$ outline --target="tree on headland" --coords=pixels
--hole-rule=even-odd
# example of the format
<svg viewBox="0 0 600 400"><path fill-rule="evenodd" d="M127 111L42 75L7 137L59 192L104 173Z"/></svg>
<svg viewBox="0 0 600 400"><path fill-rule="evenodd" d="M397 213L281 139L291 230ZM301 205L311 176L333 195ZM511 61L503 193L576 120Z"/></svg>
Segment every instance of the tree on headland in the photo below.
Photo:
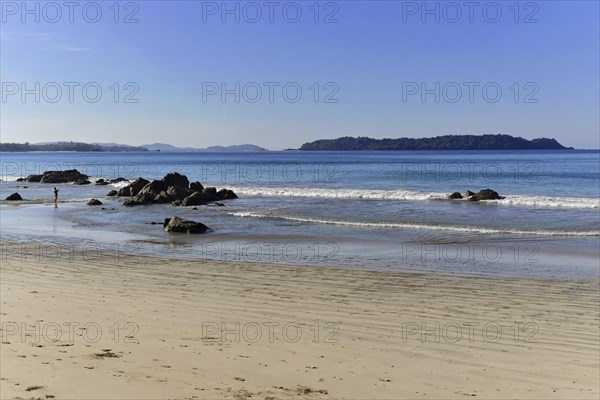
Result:
<svg viewBox="0 0 600 400"><path fill-rule="evenodd" d="M332 151L343 150L347 151L360 150L512 150L569 149L558 143L555 139L541 138L529 140L523 138L500 134L490 134L486 135L447 135L429 138L420 138L374 139L366 137L343 137L336 139L325 139L303 144L299 150L327 150Z"/></svg>
<svg viewBox="0 0 600 400"><path fill-rule="evenodd" d="M143 147L92 144L70 141L72 142L61 142L42 144L30 144L29 142L21 143L0 143L0 151L9 152L20 152L43 151L51 152L56 151L91 152L112 152L135 151L149 151Z"/></svg>

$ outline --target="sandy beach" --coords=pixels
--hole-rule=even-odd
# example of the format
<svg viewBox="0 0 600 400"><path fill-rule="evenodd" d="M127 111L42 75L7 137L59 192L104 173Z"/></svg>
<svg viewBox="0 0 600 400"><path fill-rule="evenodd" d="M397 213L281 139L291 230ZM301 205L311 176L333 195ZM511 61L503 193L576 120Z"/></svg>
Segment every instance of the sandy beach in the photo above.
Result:
<svg viewBox="0 0 600 400"><path fill-rule="evenodd" d="M254 399L303 398L307 399L494 398L597 398L599 394L598 282L503 279L363 271L311 267L183 261L129 256L116 259L108 254L88 262L77 255L54 263L26 253L4 255L1 265L1 398L109 399L158 399L219 398Z"/></svg>

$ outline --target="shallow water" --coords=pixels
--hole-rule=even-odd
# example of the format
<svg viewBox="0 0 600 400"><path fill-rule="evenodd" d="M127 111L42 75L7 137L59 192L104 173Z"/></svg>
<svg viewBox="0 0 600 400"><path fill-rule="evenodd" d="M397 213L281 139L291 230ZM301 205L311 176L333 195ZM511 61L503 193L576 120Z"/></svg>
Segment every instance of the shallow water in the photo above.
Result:
<svg viewBox="0 0 600 400"><path fill-rule="evenodd" d="M92 241L117 248L119 244L132 244L128 251L168 257L268 262L448 273L567 278L597 278L599 269L600 227L600 154L596 151L536 152L392 152L326 153L273 152L261 153L2 153L1 199L16 190L26 199L15 209L14 203L1 201L1 232L3 240L63 241ZM135 178L158 179L169 172L178 171L206 185L233 188L241 199L227 201L225 207L174 208L168 204L125 208L119 199L105 197L108 191L122 185L96 186L59 185L61 202L56 210L52 204L52 185L14 182L15 178L46 170L76 168L96 178ZM201 221L212 228L212 233L200 236L168 235L162 229L162 220L174 215ZM491 202L448 201L444 198L453 191L478 190L488 187L497 190L505 199ZM85 204L90 198L98 198L105 204L101 207L90 207Z"/></svg>

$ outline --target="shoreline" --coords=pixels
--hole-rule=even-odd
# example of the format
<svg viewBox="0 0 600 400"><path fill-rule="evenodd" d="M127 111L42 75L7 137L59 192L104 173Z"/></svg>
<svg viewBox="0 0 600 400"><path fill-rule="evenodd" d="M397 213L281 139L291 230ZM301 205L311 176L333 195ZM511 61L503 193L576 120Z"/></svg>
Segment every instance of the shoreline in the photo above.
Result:
<svg viewBox="0 0 600 400"><path fill-rule="evenodd" d="M476 395L480 398L595 398L598 394L598 282L473 277L275 265L168 260L152 257L130 256L118 260L105 256L89 264L75 257L73 262L21 262L10 258L2 262L0 271L2 335L0 397L5 398L53 395L57 398L303 398L307 399L428 398L459 398ZM56 324L63 328L58 341L51 340ZM96 342L98 328L103 332Z"/></svg>
<svg viewBox="0 0 600 400"><path fill-rule="evenodd" d="M165 233L162 224L163 217L177 215L187 219L207 222L209 226L217 218L223 218L214 210L197 212L188 208L175 210L156 205L151 208L134 210L130 215L138 219L129 227L112 223L113 217L124 218L132 211L106 204L102 208L86 206L83 201L60 203L58 209L51 204L1 204L3 245L0 249L2 254L12 256L16 245L29 243L48 247L48 261L54 260L52 251L89 251L88 247L110 252L113 247L121 245L136 249L128 254L164 258L221 262L226 261L298 266L306 265L331 269L342 265L345 270L373 270L387 272L427 273L460 276L535 278L566 280L592 280L599 276L597 257L598 236L525 236L502 234L486 235L464 234L453 236L432 238L428 236L428 231L409 231L394 238L349 236L342 233L336 236L309 236L305 233L281 234L235 233L247 229L241 225L233 230L231 222L226 232L219 231L198 236ZM136 211L145 218L136 217ZM248 223L242 218L238 223Z"/></svg>

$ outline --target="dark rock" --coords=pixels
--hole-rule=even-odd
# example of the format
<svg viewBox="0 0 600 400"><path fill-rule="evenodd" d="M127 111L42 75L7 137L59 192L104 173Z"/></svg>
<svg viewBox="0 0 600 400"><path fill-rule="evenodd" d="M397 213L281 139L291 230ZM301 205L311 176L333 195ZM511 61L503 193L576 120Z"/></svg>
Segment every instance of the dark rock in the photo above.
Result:
<svg viewBox="0 0 600 400"><path fill-rule="evenodd" d="M166 175L163 179L163 180L167 185L168 186L176 186L181 187L188 188L189 184L189 181L187 177L176 172L174 173L170 173Z"/></svg>
<svg viewBox="0 0 600 400"><path fill-rule="evenodd" d="M131 196L136 196L146 185L150 183L149 181L145 179L140 177L133 182L129 185L130 189Z"/></svg>
<svg viewBox="0 0 600 400"><path fill-rule="evenodd" d="M25 178L19 178L15 181L20 182L27 181L27 179ZM41 180L41 177L40 178Z"/></svg>
<svg viewBox="0 0 600 400"><path fill-rule="evenodd" d="M86 203L88 204L86 205L93 206L98 206L103 204L102 202L97 199L92 199Z"/></svg>
<svg viewBox="0 0 600 400"><path fill-rule="evenodd" d="M192 195L188 196L182 201L181 206L187 207L188 206L195 206L205 204L207 200L206 199L203 193L199 192L194 192Z"/></svg>
<svg viewBox="0 0 600 400"><path fill-rule="evenodd" d="M217 197L221 200L234 199L239 197L231 190L226 189L222 189L217 192Z"/></svg>
<svg viewBox="0 0 600 400"><path fill-rule="evenodd" d="M198 181L190 183L189 188L190 189L194 191L198 191L201 192L204 188L202 184L199 182Z"/></svg>
<svg viewBox="0 0 600 400"><path fill-rule="evenodd" d="M165 231L173 233L177 233L198 234L206 232L209 228L207 226L201 223L196 222L187 220L175 216L170 219L165 219L164 226Z"/></svg>
<svg viewBox="0 0 600 400"><path fill-rule="evenodd" d="M25 179L27 182L38 183L41 181L43 175L30 175L25 178Z"/></svg>
<svg viewBox="0 0 600 400"><path fill-rule="evenodd" d="M474 195L475 193L468 190L464 193L463 197L464 195L464 198L468 198Z"/></svg>
<svg viewBox="0 0 600 400"><path fill-rule="evenodd" d="M198 210L198 208L197 207L193 207L192 210Z"/></svg>
<svg viewBox="0 0 600 400"><path fill-rule="evenodd" d="M14 193L12 194L5 199L8 201L15 201L22 200L22 198L19 193Z"/></svg>
<svg viewBox="0 0 600 400"><path fill-rule="evenodd" d="M202 193L206 200L207 201L211 201L218 200L217 191L215 187L207 187L203 189Z"/></svg>
<svg viewBox="0 0 600 400"><path fill-rule="evenodd" d="M159 194L159 193L167 190L168 186L164 181L160 180L155 180L145 185L141 190L140 190L138 194L134 196L134 200L135 200L141 203L152 203Z"/></svg>
<svg viewBox="0 0 600 400"><path fill-rule="evenodd" d="M188 189L178 186L169 186L167 190L167 194L175 199L183 200L184 198L188 196Z"/></svg>
<svg viewBox="0 0 600 400"><path fill-rule="evenodd" d="M111 190L107 195L107 196L112 197L117 196L118 192L117 190Z"/></svg>
<svg viewBox="0 0 600 400"><path fill-rule="evenodd" d="M134 206L143 205L143 203L141 203L133 199L128 199L123 202L123 204L124 206L129 207Z"/></svg>
<svg viewBox="0 0 600 400"><path fill-rule="evenodd" d="M165 218L163 223L163 227L166 228L169 223L171 219L172 218Z"/></svg>
<svg viewBox="0 0 600 400"><path fill-rule="evenodd" d="M469 198L469 200L474 201L496 200L501 198L497 192L493 190L489 189L483 189Z"/></svg>
<svg viewBox="0 0 600 400"><path fill-rule="evenodd" d="M140 192L143 187L150 183L149 181L145 179L140 177L130 184L122 188L118 191L118 196L135 196Z"/></svg>
<svg viewBox="0 0 600 400"><path fill-rule="evenodd" d="M87 182L89 183L87 175L81 173L75 169L70 170L60 171L46 171L42 176L40 182L53 184L60 183L72 183Z"/></svg>
<svg viewBox="0 0 600 400"><path fill-rule="evenodd" d="M171 205L174 206L181 206L182 202L182 200L176 200L172 202Z"/></svg>
<svg viewBox="0 0 600 400"><path fill-rule="evenodd" d="M449 194L449 199L461 199L463 198L462 194L459 193L459 192L455 192L450 195Z"/></svg>
<svg viewBox="0 0 600 400"><path fill-rule="evenodd" d="M163 191L162 191L156 195L153 201L155 203L159 203L164 204L169 203L173 201L173 197L168 194L167 192Z"/></svg>
<svg viewBox="0 0 600 400"><path fill-rule="evenodd" d="M129 182L129 180L121 177L117 177L119 178L112 179L108 182L112 183Z"/></svg>
<svg viewBox="0 0 600 400"><path fill-rule="evenodd" d="M105 181L105 180L101 178L97 180L96 180L95 184L98 185L109 185L109 182Z"/></svg>
<svg viewBox="0 0 600 400"><path fill-rule="evenodd" d="M92 183L88 180L78 180L80 181L73 182L77 185L87 185Z"/></svg>

